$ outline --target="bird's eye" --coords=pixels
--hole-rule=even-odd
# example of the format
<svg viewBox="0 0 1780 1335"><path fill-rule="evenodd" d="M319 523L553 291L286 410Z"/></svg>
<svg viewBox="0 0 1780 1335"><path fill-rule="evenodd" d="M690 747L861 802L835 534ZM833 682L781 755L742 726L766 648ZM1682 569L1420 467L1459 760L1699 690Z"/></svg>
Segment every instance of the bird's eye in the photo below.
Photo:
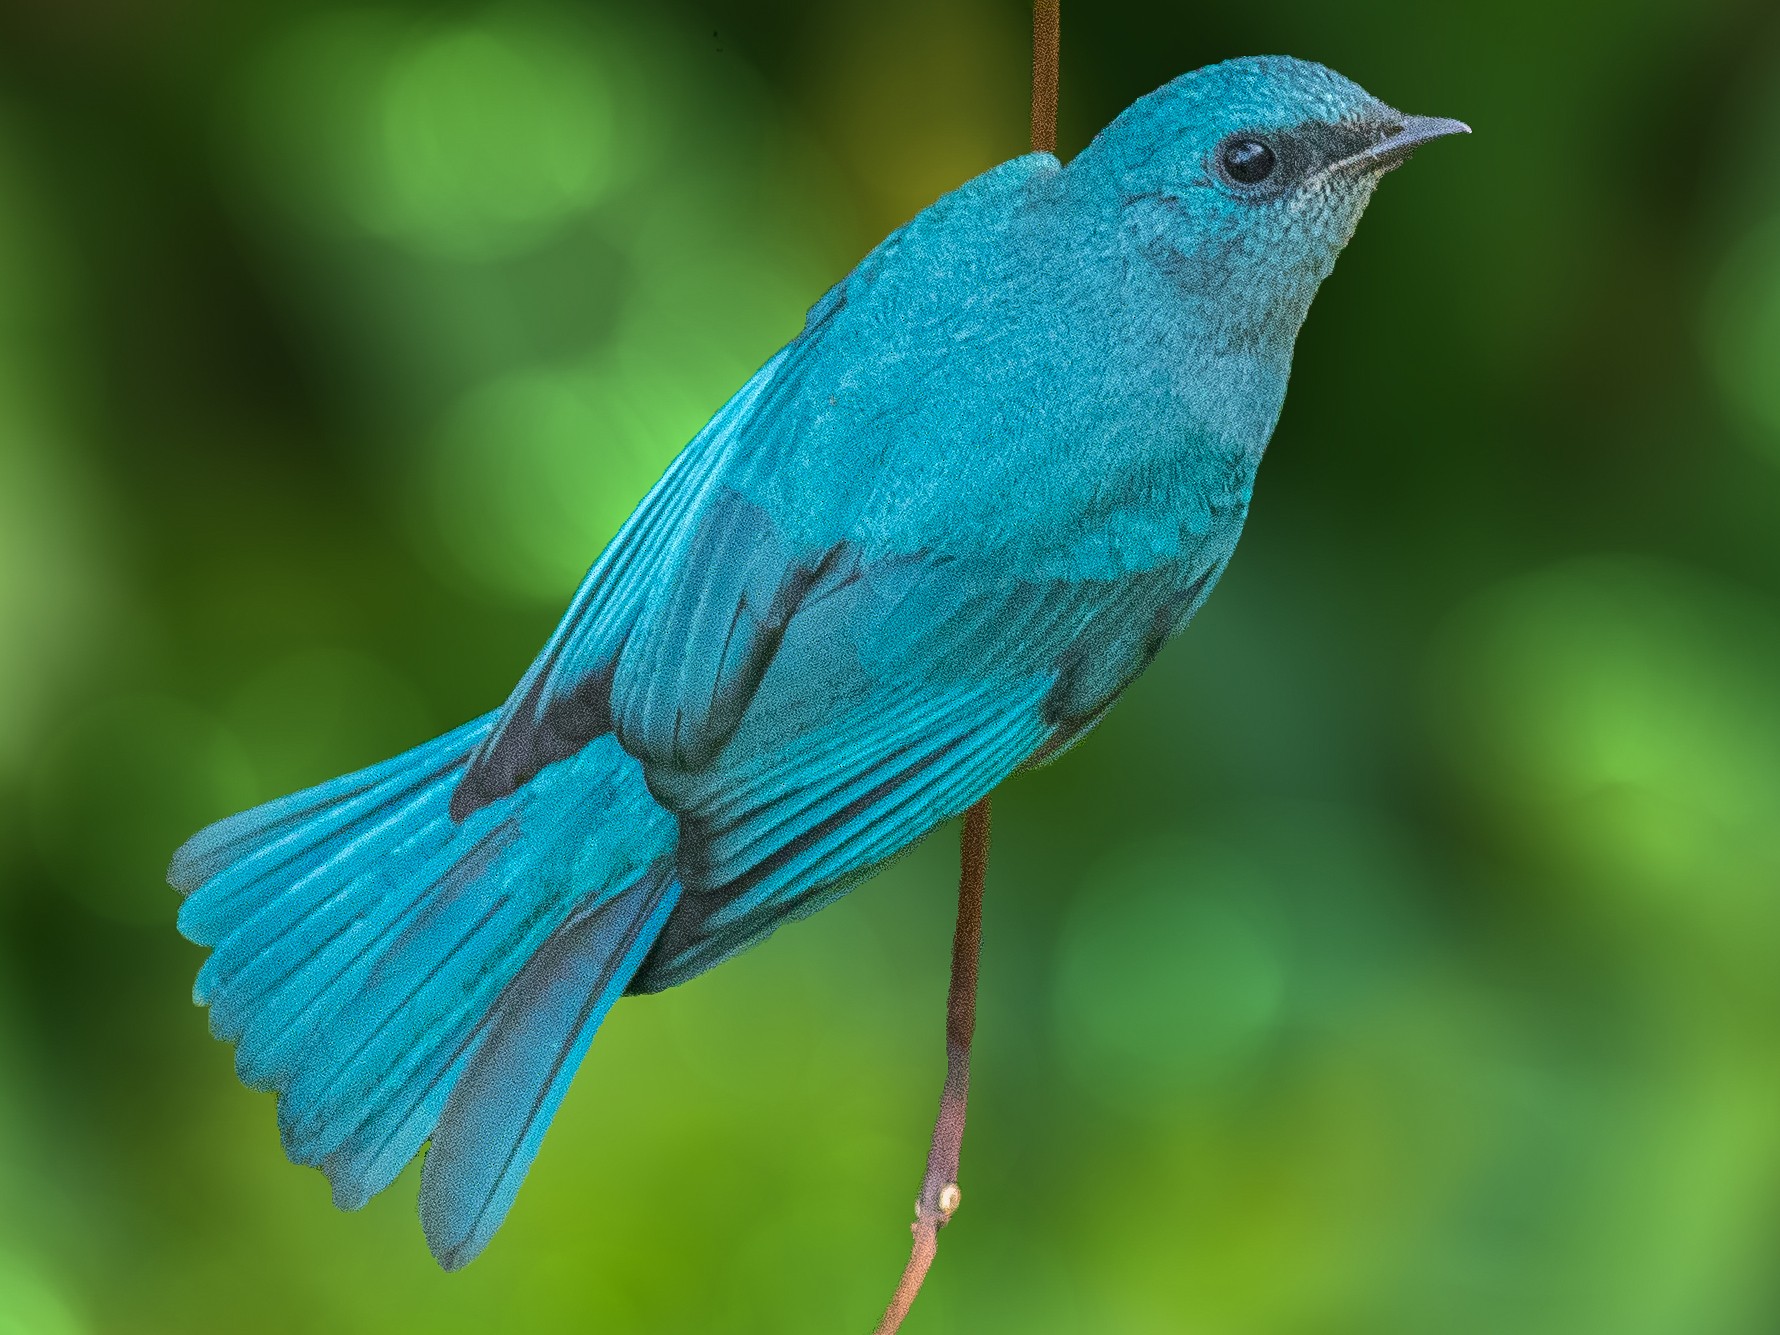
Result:
<svg viewBox="0 0 1780 1335"><path fill-rule="evenodd" d="M1224 174L1234 183L1245 186L1257 185L1268 179L1275 171L1278 159L1273 149L1259 138L1241 136L1228 141L1221 150L1220 163Z"/></svg>

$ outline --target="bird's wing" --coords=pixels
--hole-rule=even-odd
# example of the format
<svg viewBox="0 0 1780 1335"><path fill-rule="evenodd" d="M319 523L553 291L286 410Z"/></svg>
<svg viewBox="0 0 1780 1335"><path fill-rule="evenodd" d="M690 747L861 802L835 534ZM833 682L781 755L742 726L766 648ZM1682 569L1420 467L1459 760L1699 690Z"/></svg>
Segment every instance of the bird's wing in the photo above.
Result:
<svg viewBox="0 0 1780 1335"><path fill-rule="evenodd" d="M687 771L704 765L722 748L746 709L791 620L807 599L857 576L858 560L845 540L800 552L765 509L734 489L718 488L687 535L682 562L662 582L640 613L615 666L608 699L612 724L626 750L649 763Z"/></svg>
<svg viewBox="0 0 1780 1335"><path fill-rule="evenodd" d="M757 942L781 924L820 908L937 825L977 801L1046 742L1054 727L1042 707L1050 682L1046 673L1031 673L969 685L955 682L849 708L821 732L743 772L727 772L714 782L700 784L697 804L681 812L680 875L688 890L631 986L632 991L649 992L676 985Z"/></svg>
<svg viewBox="0 0 1780 1335"><path fill-rule="evenodd" d="M619 658L648 602L668 577L685 566L689 533L704 533L703 550L723 557L723 525L708 514L710 498L786 361L800 345L794 342L765 364L675 459L584 577L565 616L499 712L494 726L473 754L450 805L457 819L517 790L544 767L570 755L613 728L612 685ZM737 597L751 590L744 579Z"/></svg>
<svg viewBox="0 0 1780 1335"><path fill-rule="evenodd" d="M915 557L888 567L863 566L851 581L807 601L787 626L776 655L734 737L712 763L691 772L651 770L651 789L680 818L679 871L686 893L633 987L648 992L678 983L759 940L781 922L813 911L937 824L976 801L1019 765L1078 734L1147 663L1169 631L1200 600L1222 559L1207 551L1208 576L1184 581L1162 569L1115 581L1011 580L993 571Z"/></svg>

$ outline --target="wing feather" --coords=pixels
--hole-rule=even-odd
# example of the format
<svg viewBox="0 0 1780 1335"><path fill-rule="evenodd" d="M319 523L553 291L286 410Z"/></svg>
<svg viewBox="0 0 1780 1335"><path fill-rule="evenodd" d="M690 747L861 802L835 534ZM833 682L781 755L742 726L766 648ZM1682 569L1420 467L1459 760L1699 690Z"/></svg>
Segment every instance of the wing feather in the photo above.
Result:
<svg viewBox="0 0 1780 1335"><path fill-rule="evenodd" d="M585 576L566 615L497 715L494 726L472 756L451 801L451 815L458 820L516 790L552 762L563 759L612 729L611 684L620 656L645 605L665 576L683 564L683 549L728 462L747 434L747 426L796 344L769 360L678 456Z"/></svg>

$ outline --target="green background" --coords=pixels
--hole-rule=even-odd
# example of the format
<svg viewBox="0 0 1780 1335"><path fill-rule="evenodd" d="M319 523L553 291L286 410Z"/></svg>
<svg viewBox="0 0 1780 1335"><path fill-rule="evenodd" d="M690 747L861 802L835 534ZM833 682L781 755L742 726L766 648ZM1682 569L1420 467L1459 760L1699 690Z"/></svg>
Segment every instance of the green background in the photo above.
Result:
<svg viewBox="0 0 1780 1335"><path fill-rule="evenodd" d="M318 4L268 0L8 0L0 9L0 1333L323 1331L833 1332L868 1329L898 1273L938 1086L955 839L948 829L854 896L687 988L617 1008L504 1228L469 1271L440 1274L414 1221L415 1169L359 1215L336 1214L321 1176L282 1160L270 1097L243 1090L188 994L201 953L174 935L166 856L200 823L409 746L498 702L558 616L578 575L676 449L875 239L940 192L1025 146L1028 20L1019 4ZM1061 146L1070 153L1126 103L1187 67L1280 49L1331 64L1403 108L1474 123L1388 180L1311 317L1242 551L1209 606L1086 745L999 796L963 1207L909 1331L1239 1335L1768 1335L1780 1319L1780 11L1733 0L1353 6L1279 0L1266 5L1064 5Z"/></svg>

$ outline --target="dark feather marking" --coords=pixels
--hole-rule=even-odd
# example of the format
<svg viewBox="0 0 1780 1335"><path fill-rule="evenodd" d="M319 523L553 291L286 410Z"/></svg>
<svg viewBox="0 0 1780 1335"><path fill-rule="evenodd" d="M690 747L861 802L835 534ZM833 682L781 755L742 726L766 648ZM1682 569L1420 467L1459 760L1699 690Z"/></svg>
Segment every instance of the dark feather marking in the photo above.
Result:
<svg viewBox="0 0 1780 1335"><path fill-rule="evenodd" d="M1089 635L1081 637L1058 659L1056 680L1041 702L1041 715L1046 723L1064 732L1080 732L1079 724L1098 718L1115 701L1129 683L1146 668L1188 614L1192 612L1220 566L1215 566L1203 572L1155 612L1135 656L1127 679L1102 698L1084 708L1070 706L1081 685L1082 678L1106 649ZM1042 763L1041 755L1059 749L1068 742L1053 738L1027 764Z"/></svg>
<svg viewBox="0 0 1780 1335"><path fill-rule="evenodd" d="M747 595L745 591L738 600L730 618L730 622L718 660L718 671L714 674L711 688L706 705L707 710L714 709L723 678L723 666L729 662L730 654L736 632L742 617L749 607Z"/></svg>
<svg viewBox="0 0 1780 1335"><path fill-rule="evenodd" d="M448 810L452 819L460 823L480 809L513 793L548 765L573 755L591 741L612 730L611 688L622 643L609 660L568 691L551 697L541 711L537 708L549 686L549 673L540 673L518 711L518 717L535 716L534 726L524 728L504 727L493 739L487 751L477 756L452 794Z"/></svg>

